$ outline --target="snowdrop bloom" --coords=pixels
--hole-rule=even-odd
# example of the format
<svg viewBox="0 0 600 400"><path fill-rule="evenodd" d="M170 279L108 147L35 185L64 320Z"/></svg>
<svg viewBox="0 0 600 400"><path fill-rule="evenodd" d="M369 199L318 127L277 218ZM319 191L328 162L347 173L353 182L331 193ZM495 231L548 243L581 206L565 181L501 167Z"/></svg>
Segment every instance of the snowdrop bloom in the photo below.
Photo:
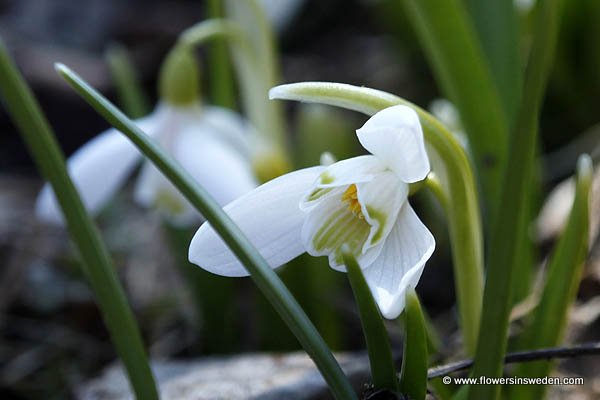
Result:
<svg viewBox="0 0 600 400"><path fill-rule="evenodd" d="M372 154L343 160L327 166L317 166L292 172L268 182L229 204L224 209L254 244L272 267L277 267L291 260L305 251L314 256L328 256L330 267L345 272L340 247L346 243L357 258L382 313L387 318L395 318L402 312L407 288L416 286L425 264L435 248L435 240L408 203L409 184L425 179L430 170L429 160L425 151L423 135L417 114L407 106L393 106L373 115L357 133L360 144ZM248 273L209 224L205 223L198 230L191 243L189 253L190 261L213 273L226 276L244 276Z"/></svg>
<svg viewBox="0 0 600 400"><path fill-rule="evenodd" d="M195 61L187 59L187 55L177 55L170 66L167 60L167 73L171 66L177 80L161 79L161 94L163 99L149 116L137 120L138 126L161 145L203 186L223 205L256 187L257 183L252 173L248 144L248 124L234 112L219 107L201 106L197 93L197 79L194 75ZM122 186L142 159L142 155L126 137L115 129L110 129L97 136L74 153L68 160L68 170L86 208L92 215L97 214ZM135 200L143 206L155 208L175 225L186 225L199 221L199 215L191 205L163 175L147 160L143 164L135 189ZM63 224L63 216L51 187L46 183L37 199L36 212L41 219L51 223ZM186 74L186 79L181 79L181 74Z"/></svg>

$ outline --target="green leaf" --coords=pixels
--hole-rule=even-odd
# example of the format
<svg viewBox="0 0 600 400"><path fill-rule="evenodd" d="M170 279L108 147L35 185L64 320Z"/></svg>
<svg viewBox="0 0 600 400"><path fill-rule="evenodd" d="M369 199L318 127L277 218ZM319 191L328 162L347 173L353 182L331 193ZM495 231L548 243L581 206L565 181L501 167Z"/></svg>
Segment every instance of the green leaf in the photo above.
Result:
<svg viewBox="0 0 600 400"><path fill-rule="evenodd" d="M509 157L503 180L502 190L499 198L502 205L492 225L486 283L478 345L472 376L496 377L501 375L506 344L510 310L512 303L512 281L518 264L519 244L516 240L520 237L519 230L524 228L520 222L525 220L523 214L527 213L529 189L532 177L538 129L538 118L558 33L561 0L539 0L531 52L525 78L523 98L514 131L511 135ZM469 393L469 399L496 399L500 388L496 385L479 385L472 387Z"/></svg>
<svg viewBox="0 0 600 400"><path fill-rule="evenodd" d="M475 350L480 316L483 285L483 253L481 220L475 182L469 161L464 151L454 136L434 117L419 107L397 96L378 90L338 83L320 82L307 82L277 86L270 91L270 98L327 104L358 111L368 115L372 115L385 108L400 104L410 106L418 113L422 125L428 152L436 178L433 193L441 196L440 201L447 211L452 249L454 272L460 319L467 354L473 354Z"/></svg>
<svg viewBox="0 0 600 400"><path fill-rule="evenodd" d="M483 194L487 213L492 216L497 208L503 168L506 162L508 138L508 123L497 88L491 74L491 70L485 59L484 54L462 0L403 0L409 14L422 43L438 82L446 95L457 107L466 130Z"/></svg>
<svg viewBox="0 0 600 400"><path fill-rule="evenodd" d="M466 5L469 12L491 71L491 75L503 105L505 113L508 117L509 126L511 126L517 111L520 100L522 86L522 69L519 54L520 47L519 42L519 27L517 15L513 1L501 0L466 0Z"/></svg>
<svg viewBox="0 0 600 400"><path fill-rule="evenodd" d="M276 274L239 228L221 208L205 189L198 185L194 179L129 119L104 97L64 65L57 65L57 71L89 104L113 126L128 137L133 143L164 175L206 219L247 269L253 281L278 312L308 354L312 358L328 384L336 399L356 399L356 396L348 380L322 338L299 305Z"/></svg>
<svg viewBox="0 0 600 400"><path fill-rule="evenodd" d="M348 276L359 312L367 347L370 363L373 382L375 389L386 389L397 394L399 389L389 338L381 315L360 267L358 263L345 244L342 250L343 260L347 270Z"/></svg>
<svg viewBox="0 0 600 400"><path fill-rule="evenodd" d="M410 399L419 400L425 399L427 388L427 374L428 360L427 335L425 321L416 292L411 287L406 294L406 304L404 313L405 323L405 332L403 352L403 361L400 380L400 387L403 394L408 395Z"/></svg>
<svg viewBox="0 0 600 400"><path fill-rule="evenodd" d="M75 244L82 259L83 272L90 283L100 308L115 348L124 365L136 397L140 399L158 399L157 389L137 325L114 270L114 266L100 235L87 213L74 185L68 174L62 152L50 127L30 89L8 55L4 45L0 41L0 95L8 111L19 130L40 172L51 184L63 213L72 239Z"/></svg>
<svg viewBox="0 0 600 400"><path fill-rule="evenodd" d="M548 263L548 274L540 301L533 315L533 323L523 334L523 348L532 349L558 346L563 338L570 305L574 302L579 285L585 260L588 252L589 234L589 202L592 176L593 172L591 159L586 155L582 155L578 161L577 180L574 199L568 223L558 242ZM539 377L549 376L553 363L549 361L538 361L521 364L516 370L516 376ZM516 386L511 393L512 398L525 399L538 399L543 398L545 387L541 385Z"/></svg>

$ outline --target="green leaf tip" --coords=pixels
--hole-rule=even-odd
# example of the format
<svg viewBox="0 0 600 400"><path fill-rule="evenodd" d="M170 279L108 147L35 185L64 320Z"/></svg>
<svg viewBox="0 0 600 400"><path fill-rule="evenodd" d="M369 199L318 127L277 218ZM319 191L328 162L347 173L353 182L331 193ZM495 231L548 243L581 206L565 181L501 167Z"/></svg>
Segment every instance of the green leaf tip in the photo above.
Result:
<svg viewBox="0 0 600 400"><path fill-rule="evenodd" d="M390 344L383 320L367 283L360 267L349 246L345 244L341 246L341 252L344 264L346 265L348 276L359 312L368 352L373 382L375 389L386 389L398 393L399 389L398 379L396 373Z"/></svg>
<svg viewBox="0 0 600 400"><path fill-rule="evenodd" d="M425 320L420 304L419 300L414 288L408 288L406 295L406 302L404 314L405 322L405 332L403 354L403 362L400 377L400 387L403 394L408 395L409 399L421 400L425 399L427 388L427 367L428 359L427 338Z"/></svg>

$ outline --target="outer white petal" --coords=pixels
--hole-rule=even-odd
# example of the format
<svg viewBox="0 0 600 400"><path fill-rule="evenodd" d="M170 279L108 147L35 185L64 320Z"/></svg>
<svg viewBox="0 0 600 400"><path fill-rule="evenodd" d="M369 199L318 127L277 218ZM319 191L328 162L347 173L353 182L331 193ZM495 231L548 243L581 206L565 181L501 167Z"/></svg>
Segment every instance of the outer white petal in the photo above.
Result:
<svg viewBox="0 0 600 400"><path fill-rule="evenodd" d="M422 129L416 112L407 106L399 105L384 109L373 116L357 131L358 138L363 147L376 156L389 168L395 172L404 182L411 183L424 179L430 170L430 163L425 149Z"/></svg>
<svg viewBox="0 0 600 400"><path fill-rule="evenodd" d="M109 129L94 138L79 149L68 159L67 165L69 174L77 189L87 210L92 214L96 214L121 186L137 163L141 155L133 144L122 134L115 129ZM46 183L38 197L36 203L36 213L41 219L51 223L64 224L62 213L50 185ZM154 113L149 116L138 120L137 125L151 136L159 117Z"/></svg>
<svg viewBox="0 0 600 400"><path fill-rule="evenodd" d="M291 260L305 251L300 239L300 234L305 215L299 208L300 199L311 186L324 167L313 167L292 172L268 182L262 185L231 203L224 208L227 213L238 225L265 258L271 267L275 268ZM196 233L190 245L189 254L190 261L215 274L227 276L243 276L248 275L247 271L214 230L209 223L204 223Z"/></svg>
<svg viewBox="0 0 600 400"><path fill-rule="evenodd" d="M258 182L253 174L250 160L231 147L228 143L219 138L196 131L186 130L177 139L174 149L174 156L181 164L196 180L202 186L223 206L227 204L258 186Z"/></svg>
<svg viewBox="0 0 600 400"><path fill-rule="evenodd" d="M346 269L341 258L340 248L344 244L349 245L361 267L366 268L376 259L383 246L383 241L379 245L368 248L365 244L370 234L371 228L366 219L361 219L350 211L347 204L340 199L347 187L332 189L331 194L326 196L314 207L308 211L302 230L302 241L308 253L314 256L328 256L331 268L345 273Z"/></svg>
<svg viewBox="0 0 600 400"><path fill-rule="evenodd" d="M366 221L371 225L370 233L365 245L364 251L384 241L394 226L400 211L408 196L409 188L407 184L399 180L397 176L391 171L387 171L380 174L374 179L368 182L356 184L358 199L361 209Z"/></svg>
<svg viewBox="0 0 600 400"><path fill-rule="evenodd" d="M312 191L308 192L302 201L301 208L305 210L309 209L319 202L324 196L329 194L335 188L342 186L347 186L351 184L370 181L387 169L375 156L370 155L366 155L343 160L328 166L319 176L315 183Z"/></svg>
<svg viewBox="0 0 600 400"><path fill-rule="evenodd" d="M416 287L426 262L434 251L435 243L433 236L413 211L407 201L402 209L395 225L385 242L379 257L363 272L383 316L389 319L393 319L400 315L405 306L405 293L408 287Z"/></svg>

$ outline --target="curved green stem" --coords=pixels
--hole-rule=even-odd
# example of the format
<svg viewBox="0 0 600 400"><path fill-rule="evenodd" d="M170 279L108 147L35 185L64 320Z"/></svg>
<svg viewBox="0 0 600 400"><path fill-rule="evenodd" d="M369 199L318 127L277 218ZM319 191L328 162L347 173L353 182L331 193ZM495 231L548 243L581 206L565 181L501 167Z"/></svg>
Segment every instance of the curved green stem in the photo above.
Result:
<svg viewBox="0 0 600 400"><path fill-rule="evenodd" d="M57 70L78 93L100 114L113 126L128 137L182 194L206 219L238 258L248 271L257 286L274 307L320 370L336 399L341 400L355 400L356 396L347 378L320 335L297 302L276 274L239 228L204 188L203 188L146 134L104 97L64 65L57 65Z"/></svg>
<svg viewBox="0 0 600 400"><path fill-rule="evenodd" d="M452 134L434 117L419 107L397 96L377 90L344 84L320 82L306 82L277 86L270 91L270 98L322 103L350 109L371 115L385 108L400 104L412 107L419 115L423 129L428 152L432 165L432 169L438 177L441 185L446 193L448 218L453 255L453 260L460 319L467 354L473 354L475 349L481 312L481 304L483 285L483 252L481 220L474 177L465 152Z"/></svg>
<svg viewBox="0 0 600 400"><path fill-rule="evenodd" d="M425 50L436 78L446 95L458 108L469 142L480 184L487 214L494 215L498 206L498 199L503 169L506 162L509 127L500 97L480 42L477 39L477 32L468 14L464 0L402 0ZM476 0L488 7L490 2L495 0ZM497 43L502 39L494 38ZM512 4L509 0L503 1Z"/></svg>

